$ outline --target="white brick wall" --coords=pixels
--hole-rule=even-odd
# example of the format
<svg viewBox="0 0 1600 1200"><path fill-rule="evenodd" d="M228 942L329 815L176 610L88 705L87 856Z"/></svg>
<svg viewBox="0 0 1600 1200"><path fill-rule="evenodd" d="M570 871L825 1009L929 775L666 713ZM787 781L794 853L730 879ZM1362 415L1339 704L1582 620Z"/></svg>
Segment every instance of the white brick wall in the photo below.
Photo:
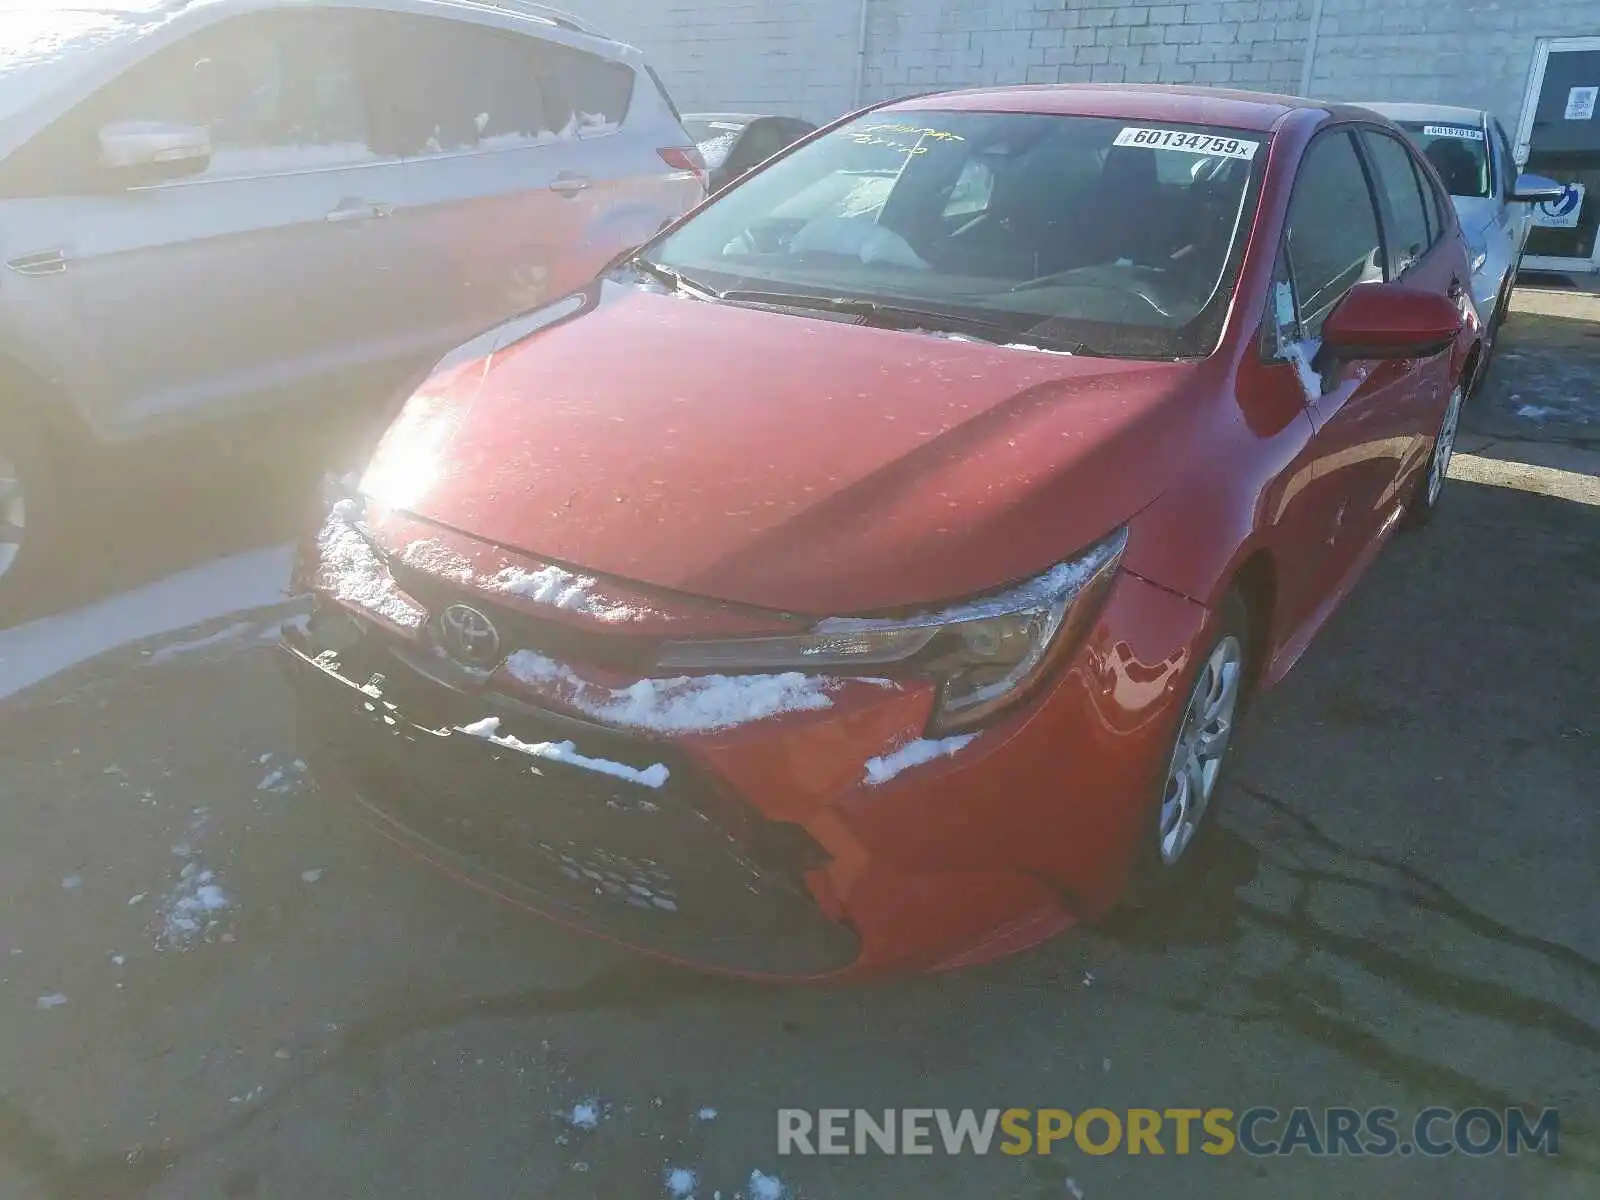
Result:
<svg viewBox="0 0 1600 1200"><path fill-rule="evenodd" d="M552 0L558 6L579 14L609 34L643 48L683 110L759 111L826 119L852 108L860 16L859 0L563 0Z"/></svg>
<svg viewBox="0 0 1600 1200"><path fill-rule="evenodd" d="M1334 99L1373 100L1382 98L1486 107L1495 112L1514 136L1537 37L1600 35L1600 0L1325 0L1311 86L1312 93Z"/></svg>
<svg viewBox="0 0 1600 1200"><path fill-rule="evenodd" d="M854 106L864 1L867 30L863 101L913 92L994 83L1081 81L1193 83L1287 92L1299 91L1315 0L677 0L566 0L566 6L646 50L684 108L752 109L829 119ZM1600 0L1323 0L1310 91L1327 98L1435 101L1492 107L1514 129L1536 37L1600 33Z"/></svg>

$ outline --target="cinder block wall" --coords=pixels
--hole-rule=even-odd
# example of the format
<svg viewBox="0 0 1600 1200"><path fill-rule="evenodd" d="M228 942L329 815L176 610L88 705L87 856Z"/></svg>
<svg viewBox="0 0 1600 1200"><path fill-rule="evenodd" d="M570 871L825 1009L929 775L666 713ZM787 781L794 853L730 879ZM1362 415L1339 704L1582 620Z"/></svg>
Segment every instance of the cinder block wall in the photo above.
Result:
<svg viewBox="0 0 1600 1200"><path fill-rule="evenodd" d="M828 119L862 102L918 91L997 83L1079 81L1190 83L1299 92L1315 27L1310 93L1332 99L1395 99L1489 106L1514 129L1537 37L1600 35L1600 0L1321 0L1271 0L1200 0L1188 3L1138 3L1127 0L566 0L566 6L646 50L685 108L743 108Z"/></svg>
<svg viewBox="0 0 1600 1200"><path fill-rule="evenodd" d="M1497 113L1514 137L1537 38L1600 35L1600 0L1323 0L1310 93L1340 99L1392 99L1486 107Z"/></svg>

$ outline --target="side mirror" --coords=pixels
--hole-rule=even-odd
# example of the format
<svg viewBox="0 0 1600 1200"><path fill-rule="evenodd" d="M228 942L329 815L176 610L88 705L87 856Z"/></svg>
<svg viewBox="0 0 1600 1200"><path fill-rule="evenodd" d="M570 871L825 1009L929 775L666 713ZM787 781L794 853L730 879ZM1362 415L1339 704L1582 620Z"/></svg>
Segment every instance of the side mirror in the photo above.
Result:
<svg viewBox="0 0 1600 1200"><path fill-rule="evenodd" d="M1543 203L1559 201L1566 195L1566 187L1546 177L1525 173L1518 176L1513 188L1510 201L1522 203Z"/></svg>
<svg viewBox="0 0 1600 1200"><path fill-rule="evenodd" d="M1457 338L1463 326L1463 316L1456 306L1442 296L1400 284L1369 282L1355 285L1326 318L1322 330L1322 353L1336 359L1395 359L1428 357L1445 349Z"/></svg>
<svg viewBox="0 0 1600 1200"><path fill-rule="evenodd" d="M134 121L114 123L101 128L99 138L102 165L131 182L152 182L197 173L206 167L213 152L209 132L203 127L167 122Z"/></svg>

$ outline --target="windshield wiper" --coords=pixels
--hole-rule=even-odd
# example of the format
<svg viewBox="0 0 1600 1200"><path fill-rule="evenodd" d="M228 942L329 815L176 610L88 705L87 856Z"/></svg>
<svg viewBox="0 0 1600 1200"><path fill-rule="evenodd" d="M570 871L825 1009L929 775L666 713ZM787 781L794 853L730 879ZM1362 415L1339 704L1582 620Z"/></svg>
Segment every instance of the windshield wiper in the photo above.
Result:
<svg viewBox="0 0 1600 1200"><path fill-rule="evenodd" d="M629 265L666 286L695 295L703 299L720 299L721 294L707 286L692 279L673 269L646 259L637 257L629 260Z"/></svg>
<svg viewBox="0 0 1600 1200"><path fill-rule="evenodd" d="M1081 344L1053 338L1041 338L1002 322L948 311L848 297L798 293L734 289L720 294L721 300L822 311L857 317L885 327L910 330L915 329L968 335L1001 345L1015 344L1076 354L1082 350Z"/></svg>

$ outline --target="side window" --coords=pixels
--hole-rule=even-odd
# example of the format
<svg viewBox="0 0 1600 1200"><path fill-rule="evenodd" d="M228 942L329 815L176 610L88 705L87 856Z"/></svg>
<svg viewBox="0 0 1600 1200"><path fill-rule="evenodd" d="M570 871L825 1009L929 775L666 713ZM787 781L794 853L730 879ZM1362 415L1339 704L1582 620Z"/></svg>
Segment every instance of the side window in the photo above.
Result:
<svg viewBox="0 0 1600 1200"><path fill-rule="evenodd" d="M1310 145L1295 182L1288 210L1287 249L1300 337L1317 338L1328 312L1357 283L1384 279L1383 252L1378 219L1364 168L1348 132L1323 133Z"/></svg>
<svg viewBox="0 0 1600 1200"><path fill-rule="evenodd" d="M1501 168L1500 193L1502 197L1508 199L1515 189L1516 180L1518 169L1513 148L1508 136L1499 121L1495 120L1492 125L1495 141L1500 153Z"/></svg>
<svg viewBox="0 0 1600 1200"><path fill-rule="evenodd" d="M1418 176L1424 188L1429 204L1430 227L1432 232L1430 243L1437 242L1451 226L1453 218L1453 203L1442 187L1431 179L1426 172L1418 168Z"/></svg>
<svg viewBox="0 0 1600 1200"><path fill-rule="evenodd" d="M546 104L539 53L542 41L468 22L374 12L366 15L370 23L361 48L373 144L385 153L406 157L468 150L499 148L555 136L567 122Z"/></svg>
<svg viewBox="0 0 1600 1200"><path fill-rule="evenodd" d="M1392 263L1395 276L1400 276L1429 249L1433 241L1428 214L1424 206L1424 185L1407 146L1394 138L1368 130L1363 136L1372 158L1379 188L1387 201L1388 230L1390 234Z"/></svg>
<svg viewBox="0 0 1600 1200"><path fill-rule="evenodd" d="M508 149L567 137L611 131L625 114L635 80L631 68L534 36L465 21L375 12L367 15L372 31L362 44L374 142L388 153L410 156Z"/></svg>
<svg viewBox="0 0 1600 1200"><path fill-rule="evenodd" d="M632 68L624 64L551 42L542 45L545 79L559 81L559 87L570 107L570 115L575 116L580 130L593 133L619 125L624 119L631 101L635 78Z"/></svg>
<svg viewBox="0 0 1600 1200"><path fill-rule="evenodd" d="M786 143L781 129L774 121L760 120L751 124L738 139L734 151L728 156L727 165L736 170L749 170L779 152Z"/></svg>
<svg viewBox="0 0 1600 1200"><path fill-rule="evenodd" d="M86 152L97 157L99 128L120 122L168 122L203 127L209 132L214 154L202 178L249 175L358 162L374 157L367 141L366 118L348 23L332 12L272 12L232 19L200 32L136 65L80 108L70 119L86 137Z"/></svg>
<svg viewBox="0 0 1600 1200"><path fill-rule="evenodd" d="M943 217L971 216L987 210L994 188L994 174L988 163L978 158L974 157L967 160L951 192L943 212Z"/></svg>

